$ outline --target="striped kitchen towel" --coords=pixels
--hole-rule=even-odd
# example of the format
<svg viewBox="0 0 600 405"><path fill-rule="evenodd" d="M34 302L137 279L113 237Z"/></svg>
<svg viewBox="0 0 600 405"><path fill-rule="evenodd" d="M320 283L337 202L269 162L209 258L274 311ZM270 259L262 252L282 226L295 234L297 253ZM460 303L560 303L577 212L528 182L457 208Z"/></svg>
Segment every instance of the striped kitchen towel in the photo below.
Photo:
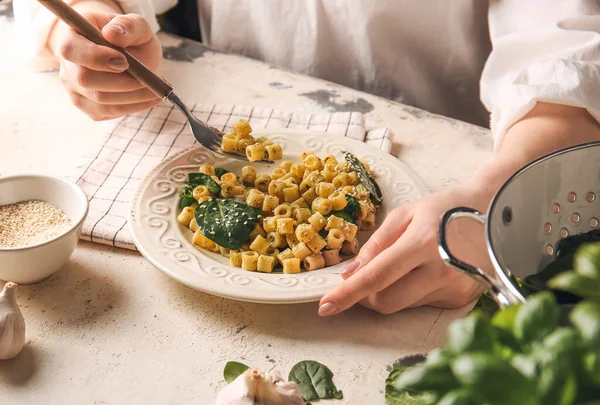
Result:
<svg viewBox="0 0 600 405"><path fill-rule="evenodd" d="M81 158L71 178L81 186L88 196L90 204L88 217L83 227L82 239L132 250L137 250L127 225L128 203L142 179L159 163L170 156L193 146L195 142L183 115L170 104L164 103L153 109L125 117L117 121L104 135L95 141L91 150ZM248 119L254 130L300 129L325 132L361 141L387 152L391 150L390 132L387 128L367 128L363 114L355 112L340 112L316 114L298 114L267 108L225 105L195 105L192 113L208 124L226 132L230 130L233 123L241 119Z"/></svg>

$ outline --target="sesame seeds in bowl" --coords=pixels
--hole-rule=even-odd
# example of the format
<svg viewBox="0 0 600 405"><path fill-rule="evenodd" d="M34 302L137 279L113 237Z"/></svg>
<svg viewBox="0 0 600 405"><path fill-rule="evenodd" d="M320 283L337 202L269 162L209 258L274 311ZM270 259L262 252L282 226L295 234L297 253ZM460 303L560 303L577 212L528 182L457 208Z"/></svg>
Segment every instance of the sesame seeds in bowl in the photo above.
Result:
<svg viewBox="0 0 600 405"><path fill-rule="evenodd" d="M0 177L0 280L11 281L23 284L38 282L48 277L62 267L72 254L80 237L83 224L88 212L88 202L87 197L81 188L70 181L57 177L42 175L22 175L18 176Z"/></svg>
<svg viewBox="0 0 600 405"><path fill-rule="evenodd" d="M11 248L32 246L42 243L66 233L72 227L70 218L59 208L45 201L35 200L29 200L12 204L0 205L0 247Z"/></svg>

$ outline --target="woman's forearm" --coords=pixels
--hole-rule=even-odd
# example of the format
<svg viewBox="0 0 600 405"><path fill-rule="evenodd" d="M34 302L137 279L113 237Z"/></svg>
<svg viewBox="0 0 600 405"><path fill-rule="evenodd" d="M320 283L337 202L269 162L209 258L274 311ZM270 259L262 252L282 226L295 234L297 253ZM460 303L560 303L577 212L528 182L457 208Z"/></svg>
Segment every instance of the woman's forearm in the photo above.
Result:
<svg viewBox="0 0 600 405"><path fill-rule="evenodd" d="M123 13L118 3L113 0L82 0L71 4L73 8L80 13L92 12L107 13ZM65 32L69 28L66 24L59 20L54 25L51 30L48 37L48 46L52 53L56 55L57 48L60 44Z"/></svg>
<svg viewBox="0 0 600 405"><path fill-rule="evenodd" d="M600 125L585 109L556 104L538 102L535 108L526 116L511 127L508 131L499 150L490 164L470 181L479 188L488 191L491 196L508 178L522 167L534 160L549 153L575 145L593 141L600 141Z"/></svg>

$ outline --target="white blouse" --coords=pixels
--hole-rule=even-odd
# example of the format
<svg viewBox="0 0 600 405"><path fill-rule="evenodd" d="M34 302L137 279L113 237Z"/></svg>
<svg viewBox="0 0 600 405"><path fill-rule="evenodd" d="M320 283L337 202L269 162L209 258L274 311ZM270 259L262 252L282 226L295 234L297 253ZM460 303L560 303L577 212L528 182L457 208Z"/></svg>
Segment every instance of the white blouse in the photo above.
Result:
<svg viewBox="0 0 600 405"><path fill-rule="evenodd" d="M479 100L491 114L490 123L496 147L510 126L527 114L538 100L586 108L595 119L600 121L600 0L491 0L488 4L481 0L441 1L435 0L277 0L197 0L203 40L221 50L245 55L287 68L376 94L440 114L481 124L487 115ZM48 33L56 18L34 0L14 0L16 24L22 28L20 36L29 42L30 54L42 70L56 66L46 45ZM174 6L178 0L117 0L124 11L144 15L156 32L158 26L155 16Z"/></svg>

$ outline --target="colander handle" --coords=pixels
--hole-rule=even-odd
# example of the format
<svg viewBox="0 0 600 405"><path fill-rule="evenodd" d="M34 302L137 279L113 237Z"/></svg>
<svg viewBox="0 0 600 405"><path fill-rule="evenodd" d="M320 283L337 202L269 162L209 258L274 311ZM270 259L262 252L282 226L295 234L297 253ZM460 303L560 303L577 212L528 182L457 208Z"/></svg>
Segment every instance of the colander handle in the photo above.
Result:
<svg viewBox="0 0 600 405"><path fill-rule="evenodd" d="M502 281L492 277L481 269L460 260L453 255L450 251L447 240L447 228L452 221L459 218L467 218L485 225L487 216L472 208L466 207L456 207L446 212L442 217L439 225L438 234L438 250L441 257L449 266L468 275L480 283L488 289L500 307L505 307L514 304L523 302L524 298L519 294L515 294L512 288L504 285Z"/></svg>

